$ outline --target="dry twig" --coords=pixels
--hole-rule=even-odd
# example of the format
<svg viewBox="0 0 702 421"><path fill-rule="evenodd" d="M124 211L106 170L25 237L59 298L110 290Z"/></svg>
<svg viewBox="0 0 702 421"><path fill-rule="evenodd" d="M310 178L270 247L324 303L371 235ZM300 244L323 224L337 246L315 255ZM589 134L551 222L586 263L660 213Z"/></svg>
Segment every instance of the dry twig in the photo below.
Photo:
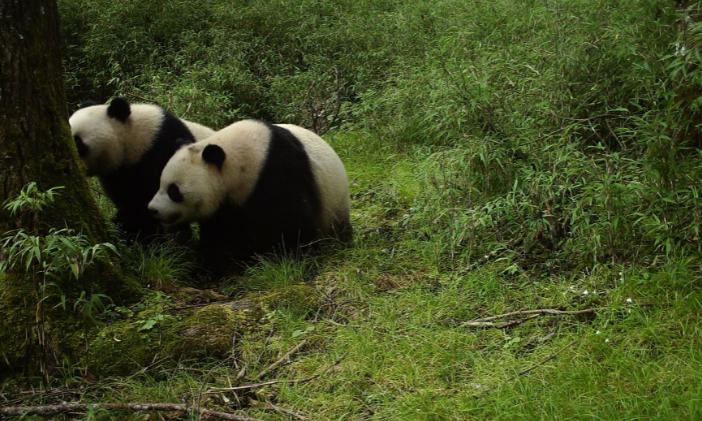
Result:
<svg viewBox="0 0 702 421"><path fill-rule="evenodd" d="M287 415L299 420L304 421L308 419L306 415L274 404L268 401L263 402L252 399L250 399L252 406L261 407L262 409L266 409L274 411L284 415Z"/></svg>
<svg viewBox="0 0 702 421"><path fill-rule="evenodd" d="M542 309L515 311L497 315L476 319L462 323L461 326L468 327L491 328L496 328L501 329L506 328L510 328L523 323L529 320L542 316L564 316L588 314L595 313L602 308L590 308L586 309L569 311L553 309ZM495 322L495 320L509 319L507 321L499 322Z"/></svg>
<svg viewBox="0 0 702 421"><path fill-rule="evenodd" d="M521 370L518 374L518 376L524 375L541 366L547 362L553 359L565 350L573 346L576 342L576 340L573 340L563 347L548 356L537 363L525 369Z"/></svg>
<svg viewBox="0 0 702 421"><path fill-rule="evenodd" d="M97 403L93 404L73 403L63 403L65 404L32 406L13 406L0 408L0 415L5 416L21 416L30 414L44 416L48 416L63 413L85 412L91 409L120 410L141 411L166 411L186 413L195 413L205 418L215 418L227 420L242 421L259 421L251 417L199 408L189 407L183 404L165 403Z"/></svg>
<svg viewBox="0 0 702 421"><path fill-rule="evenodd" d="M204 393L209 394L223 392L233 392L257 389L265 386L277 384L300 384L309 382L325 374L338 365L346 355L344 355L335 361L333 364L326 368L321 372L305 378L299 379L278 379L262 382L229 387L225 387L213 388Z"/></svg>
<svg viewBox="0 0 702 421"><path fill-rule="evenodd" d="M259 373L253 380L258 380L262 378L267 374L273 371L282 364L290 361L290 357L301 349L307 342L307 340L303 340L291 349L280 358Z"/></svg>
<svg viewBox="0 0 702 421"><path fill-rule="evenodd" d="M469 327L473 327L496 328L501 329L513 327L534 318L541 317L537 314L528 316L522 319L515 319L510 321L504 322L494 322L478 320L475 320L462 323L462 326Z"/></svg>

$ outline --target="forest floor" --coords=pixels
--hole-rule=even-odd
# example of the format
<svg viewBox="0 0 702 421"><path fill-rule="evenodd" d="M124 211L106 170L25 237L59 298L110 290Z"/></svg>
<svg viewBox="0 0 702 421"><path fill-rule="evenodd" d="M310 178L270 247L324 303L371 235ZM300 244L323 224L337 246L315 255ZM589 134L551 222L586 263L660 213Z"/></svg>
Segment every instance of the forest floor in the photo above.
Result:
<svg viewBox="0 0 702 421"><path fill-rule="evenodd" d="M702 292L688 286L694 281L682 266L667 266L653 273L639 267L604 265L589 273L552 275L517 269L499 254L482 256L475 264L461 267L440 256L435 239L404 227L416 197L427 182L424 167L425 151L403 150L357 135L336 135L330 140L345 161L351 182L355 236L354 246L334 248L315 257L264 259L242 275L219 282L218 293L236 297L255 292L269 292L299 284L310 285L318 298L301 305L289 302L266 309L258 326L234 341L234 357L210 362L182 360L174 366L155 361L126 376L104 378L88 383L67 369L64 385L54 390L79 390L82 402L177 402L264 419L354 419L419 420L488 418L493 419L702 419ZM95 410L85 416L90 419L142 417L130 412L106 412ZM162 316L152 313L150 328L157 329ZM146 300L162 302L170 296L160 293ZM24 403L48 401L40 394Z"/></svg>

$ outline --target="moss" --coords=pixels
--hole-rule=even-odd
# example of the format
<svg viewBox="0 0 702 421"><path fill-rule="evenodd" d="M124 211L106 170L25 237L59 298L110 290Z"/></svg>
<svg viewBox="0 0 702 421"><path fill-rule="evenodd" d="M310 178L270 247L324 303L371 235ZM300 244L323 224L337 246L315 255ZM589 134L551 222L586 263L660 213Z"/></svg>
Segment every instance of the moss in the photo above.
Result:
<svg viewBox="0 0 702 421"><path fill-rule="evenodd" d="M182 358L207 357L224 358L231 354L236 338L255 327L262 314L259 307L254 305L241 307L234 306L230 304L214 304L200 308L172 327L173 340L166 347L169 354Z"/></svg>
<svg viewBox="0 0 702 421"><path fill-rule="evenodd" d="M302 316L307 315L316 310L321 304L321 298L317 290L313 287L307 284L294 284L292 285L284 286L259 296L259 301L262 308L266 310L270 310L277 309L289 311Z"/></svg>
<svg viewBox="0 0 702 421"><path fill-rule="evenodd" d="M90 345L87 354L82 361L94 375L116 375L128 373L149 364L156 355L161 343L160 336L157 332L139 332L137 328L132 321L121 321L108 326L101 330Z"/></svg>
<svg viewBox="0 0 702 421"><path fill-rule="evenodd" d="M0 371L0 377L13 371L16 366L22 365L22 361L36 353L37 348L34 330L32 329L34 318L34 299L35 293L33 287L30 283L15 283L3 282L0 292L0 308L3 314L0 318ZM20 326L25 328L20 330Z"/></svg>
<svg viewBox="0 0 702 421"><path fill-rule="evenodd" d="M181 359L225 358L233 352L233 339L245 334L255 328L263 313L257 302L250 300L241 300L225 304L212 304L184 313L170 314L161 303L153 305L127 319L116 322L104 327L91 342L83 362L91 373L100 376L129 374L158 360L167 365Z"/></svg>
<svg viewBox="0 0 702 421"><path fill-rule="evenodd" d="M212 289L198 289L190 287L181 287L183 288L178 288L170 292L170 295L176 300L185 304L195 304L208 303L216 301L225 301L229 297Z"/></svg>

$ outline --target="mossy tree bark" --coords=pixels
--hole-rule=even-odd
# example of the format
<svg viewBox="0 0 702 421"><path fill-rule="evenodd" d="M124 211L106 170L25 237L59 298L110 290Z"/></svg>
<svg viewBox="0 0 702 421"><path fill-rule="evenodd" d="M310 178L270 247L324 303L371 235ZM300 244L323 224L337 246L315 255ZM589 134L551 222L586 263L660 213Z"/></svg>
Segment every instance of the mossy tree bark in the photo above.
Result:
<svg viewBox="0 0 702 421"><path fill-rule="evenodd" d="M59 20L56 2L43 0L1 0L0 5L0 204L15 196L25 184L34 181L43 190L56 186L65 186L53 206L38 216L22 215L13 217L0 208L0 233L21 228L33 233L45 233L49 227L68 227L84 234L93 242L107 241L107 230L78 162L77 153L70 134L63 82ZM55 332L44 342L39 336L36 313L39 300L36 278L13 272L0 275L0 373L22 371L36 374L39 367L46 366L49 351L53 359L67 350L66 342L71 333L67 312L49 311L45 319L47 332ZM109 292L122 279L112 265L103 265L69 287L74 290Z"/></svg>

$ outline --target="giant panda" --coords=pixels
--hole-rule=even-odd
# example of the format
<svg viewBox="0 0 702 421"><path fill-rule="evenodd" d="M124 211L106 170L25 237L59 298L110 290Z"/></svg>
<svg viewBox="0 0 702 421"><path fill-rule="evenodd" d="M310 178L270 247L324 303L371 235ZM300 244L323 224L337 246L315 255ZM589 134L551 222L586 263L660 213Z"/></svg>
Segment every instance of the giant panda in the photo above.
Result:
<svg viewBox="0 0 702 421"><path fill-rule="evenodd" d="M200 227L200 251L205 263L215 271L227 266L229 259L245 260L255 254L264 254L271 251L296 249L322 238L335 237L344 241L350 241L352 230L349 217L350 201L347 176L343 164L332 148L316 134L299 126L284 124L272 125L256 120L245 120L234 123L202 141L183 147L174 154L162 171L159 189L147 207L166 226L198 222Z"/></svg>
<svg viewBox="0 0 702 421"><path fill-rule="evenodd" d="M131 104L123 98L115 98L109 104L84 106L70 116L69 122L79 155L86 165L88 175L98 177L106 194L117 208L115 222L128 238L149 241L161 231L159 222L146 210L148 203L158 189L161 171L175 151L181 146L209 136L215 132L211 128L179 119L159 106L151 104Z"/></svg>

